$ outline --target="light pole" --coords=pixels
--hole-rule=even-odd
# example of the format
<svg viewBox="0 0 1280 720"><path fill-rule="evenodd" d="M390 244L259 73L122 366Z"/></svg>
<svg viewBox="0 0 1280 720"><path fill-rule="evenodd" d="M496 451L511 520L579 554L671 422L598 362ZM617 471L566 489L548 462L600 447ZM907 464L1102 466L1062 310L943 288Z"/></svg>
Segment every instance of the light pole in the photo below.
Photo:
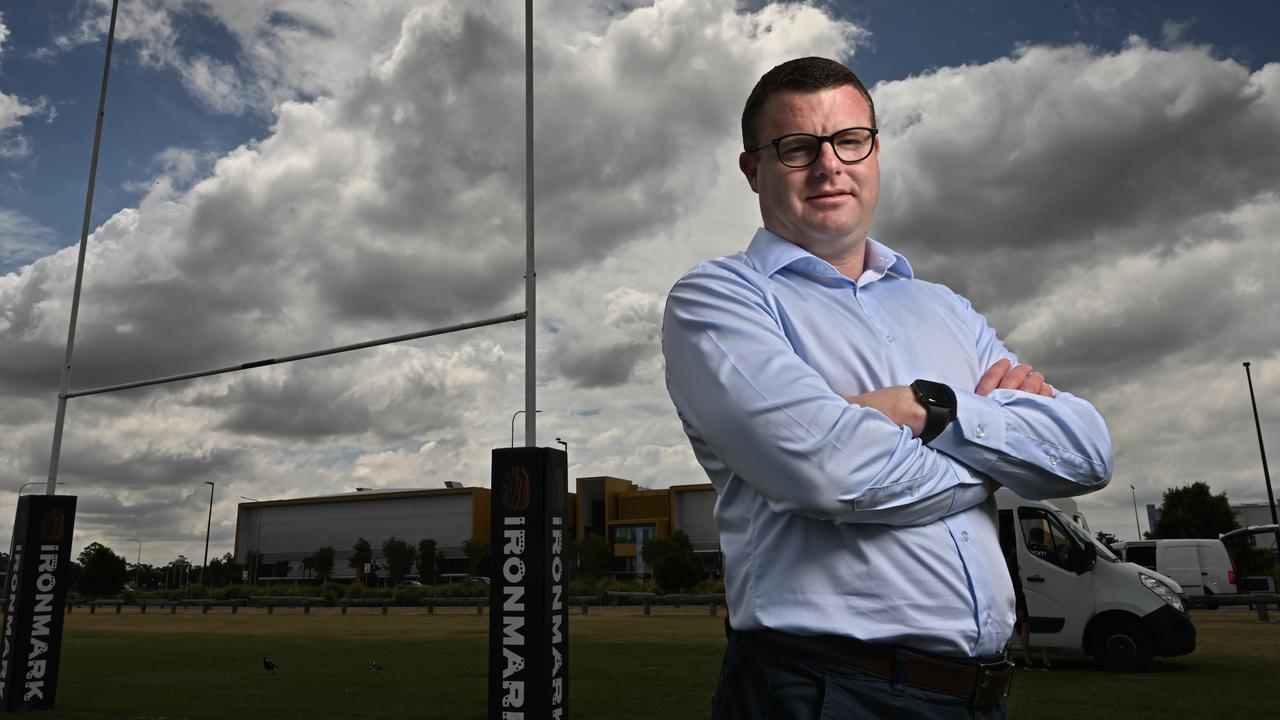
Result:
<svg viewBox="0 0 1280 720"><path fill-rule="evenodd" d="M1259 416L1251 378L1250 367L1251 363L1247 361L1243 363L1246 373L1259 445L1269 506L1273 523L1280 526L1280 520L1277 520L1277 511L1267 464ZM1276 532L1276 554L1273 554L1273 561L1280 552L1280 528Z"/></svg>
<svg viewBox="0 0 1280 720"><path fill-rule="evenodd" d="M32 485L36 485L45 483L47 481L36 481L24 483L19 489L18 496L21 497L23 490L27 487ZM55 485L60 485L65 484L64 482L58 481Z"/></svg>
<svg viewBox="0 0 1280 720"><path fill-rule="evenodd" d="M211 515L214 496L215 483L211 481L204 481L210 488L210 496L206 536L206 541L204 557L204 563L201 574L201 585L206 586L208 555L208 551L211 527Z"/></svg>
<svg viewBox="0 0 1280 720"><path fill-rule="evenodd" d="M254 563L251 572L250 581L255 586L261 557L260 540L261 509L255 510L256 525L253 548L254 556ZM240 496L241 499L249 500L253 502L262 502L258 499L245 496Z"/></svg>
<svg viewBox="0 0 1280 720"><path fill-rule="evenodd" d="M566 458L566 483L568 483L568 442L563 440L558 436L554 442L563 446Z"/></svg>
<svg viewBox="0 0 1280 720"><path fill-rule="evenodd" d="M1135 525L1137 529L1137 539L1142 540L1142 533L1139 522L1138 508L1136 501L1136 488L1131 483L1130 487L1133 498L1133 504L1135 516Z"/></svg>
<svg viewBox="0 0 1280 720"><path fill-rule="evenodd" d="M511 447L514 447L514 426L516 418L519 415L526 412L526 410L517 410L513 415L511 423ZM541 410L535 410L534 413L539 413L544 412Z"/></svg>
<svg viewBox="0 0 1280 720"><path fill-rule="evenodd" d="M139 572L140 574L140 563L142 544L142 539L126 538L126 541L132 541L138 543L138 548L137 561L135 564L135 591L140 593L141 589Z"/></svg>

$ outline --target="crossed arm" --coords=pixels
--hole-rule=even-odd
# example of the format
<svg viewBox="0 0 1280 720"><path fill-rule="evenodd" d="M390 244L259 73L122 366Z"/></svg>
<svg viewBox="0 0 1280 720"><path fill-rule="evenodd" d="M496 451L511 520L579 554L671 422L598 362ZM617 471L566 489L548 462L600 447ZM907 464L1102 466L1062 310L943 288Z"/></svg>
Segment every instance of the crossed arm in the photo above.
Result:
<svg viewBox="0 0 1280 720"><path fill-rule="evenodd" d="M898 425L912 429L913 438L923 431L926 419L925 408L920 404L912 390L905 386L893 386L846 398L849 403L863 407L878 410ZM988 396L994 389L1007 389L1018 390L1050 398L1054 397L1054 389L1045 380L1044 376L1029 365L1021 364L1015 366L1007 359L1002 358L992 365L983 375L974 391L979 396Z"/></svg>

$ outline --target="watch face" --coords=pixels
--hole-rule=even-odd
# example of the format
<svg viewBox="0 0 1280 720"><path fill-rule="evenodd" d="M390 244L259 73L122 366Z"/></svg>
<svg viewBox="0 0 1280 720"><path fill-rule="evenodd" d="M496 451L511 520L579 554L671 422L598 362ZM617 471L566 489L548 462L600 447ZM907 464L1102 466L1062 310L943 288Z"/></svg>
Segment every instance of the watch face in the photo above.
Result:
<svg viewBox="0 0 1280 720"><path fill-rule="evenodd" d="M955 405L954 394L948 386L936 382L924 380L917 380L913 385L923 404L953 409Z"/></svg>

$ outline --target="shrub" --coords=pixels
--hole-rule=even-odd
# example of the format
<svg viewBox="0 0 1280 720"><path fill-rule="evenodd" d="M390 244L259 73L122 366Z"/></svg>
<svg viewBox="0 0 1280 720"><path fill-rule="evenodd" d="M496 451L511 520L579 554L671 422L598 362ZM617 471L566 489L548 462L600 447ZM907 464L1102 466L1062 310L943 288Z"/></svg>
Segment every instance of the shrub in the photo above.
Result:
<svg viewBox="0 0 1280 720"><path fill-rule="evenodd" d="M216 591L215 596L218 600L232 600L247 597L249 594L243 586L237 585L231 585Z"/></svg>
<svg viewBox="0 0 1280 720"><path fill-rule="evenodd" d="M725 587L723 578L717 578L715 579L706 579L696 584L691 591L694 594L721 594L725 593Z"/></svg>

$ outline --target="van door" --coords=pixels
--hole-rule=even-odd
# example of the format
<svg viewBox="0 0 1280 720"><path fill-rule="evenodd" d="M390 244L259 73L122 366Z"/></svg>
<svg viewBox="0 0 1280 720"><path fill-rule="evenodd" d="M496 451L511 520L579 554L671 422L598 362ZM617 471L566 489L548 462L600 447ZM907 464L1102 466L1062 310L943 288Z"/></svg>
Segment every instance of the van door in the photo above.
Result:
<svg viewBox="0 0 1280 720"><path fill-rule="evenodd" d="M1032 646L1081 649L1085 624L1093 614L1094 598L1091 572L1077 573L1074 569L1079 550L1058 517L1043 509L1034 507L1019 507L1018 511L1019 533L1019 569L1030 618L1031 642Z"/></svg>
<svg viewBox="0 0 1280 720"><path fill-rule="evenodd" d="M1200 563L1195 543L1180 543L1176 544L1170 542L1161 544L1158 549L1158 571L1179 583L1187 595L1204 595Z"/></svg>
<svg viewBox="0 0 1280 720"><path fill-rule="evenodd" d="M1234 586L1230 583L1229 572L1232 568L1230 558L1220 541L1209 541L1196 544L1197 552L1205 594L1228 594L1236 592Z"/></svg>

